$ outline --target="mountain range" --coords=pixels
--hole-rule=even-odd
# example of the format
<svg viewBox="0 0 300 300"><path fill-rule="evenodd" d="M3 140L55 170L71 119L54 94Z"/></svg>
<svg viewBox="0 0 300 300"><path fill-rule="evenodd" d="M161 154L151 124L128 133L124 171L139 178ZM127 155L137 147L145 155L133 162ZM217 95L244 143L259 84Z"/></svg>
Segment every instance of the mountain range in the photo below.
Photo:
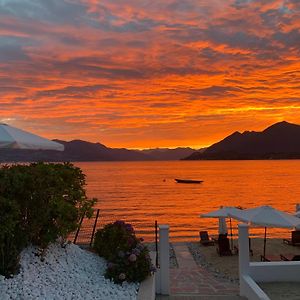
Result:
<svg viewBox="0 0 300 300"><path fill-rule="evenodd" d="M68 141L54 140L65 146L65 150L61 152L55 151L41 151L10 149L0 149L0 162L50 161L143 161L166 160L178 160L182 159L189 160L253 159L296 159L300 158L300 125L293 124L284 121L272 125L261 132L251 131L246 131L242 133L237 131L228 136L207 148L197 150L187 147L181 147L174 149L162 148L139 150L131 150L123 148L110 148L100 143L95 143L79 140Z"/></svg>
<svg viewBox="0 0 300 300"><path fill-rule="evenodd" d="M189 156L196 151L196 150L189 147L183 148L185 147L179 147L174 149L164 148L147 149L139 151L144 154L145 154L150 157L154 160L179 160L188 156ZM199 152L203 151L203 149L197 151L199 151Z"/></svg>
<svg viewBox="0 0 300 300"><path fill-rule="evenodd" d="M0 162L15 162L38 161L117 161L141 161L164 160L178 160L190 155L197 150L190 148L178 148L174 149L162 148L142 150L130 150L123 148L110 148L100 143L95 143L79 140L66 141L60 140L53 140L64 145L65 150L61 152L57 151L44 151L30 150L8 149L0 149Z"/></svg>
<svg viewBox="0 0 300 300"><path fill-rule="evenodd" d="M290 159L294 158L295 159L300 158L300 125L289 123L284 121L272 125L261 132L251 131L246 131L242 133L236 131L222 140L210 146L202 153L196 152L186 158L188 160L197 160L204 159L202 160L215 159Z"/></svg>

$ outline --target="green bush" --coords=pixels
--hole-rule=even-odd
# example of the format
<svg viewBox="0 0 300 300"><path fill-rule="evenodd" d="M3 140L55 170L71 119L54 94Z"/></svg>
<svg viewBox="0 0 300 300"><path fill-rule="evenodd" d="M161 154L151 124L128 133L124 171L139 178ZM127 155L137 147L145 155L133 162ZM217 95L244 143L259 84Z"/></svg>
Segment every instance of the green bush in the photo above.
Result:
<svg viewBox="0 0 300 300"><path fill-rule="evenodd" d="M149 255L149 251L135 235L132 225L121 221L117 221L107 225L102 229L98 230L95 236L94 245L95 251L101 256L108 260L107 270L105 276L110 279L111 279L116 283L122 283L123 281L134 282L141 282L155 270L153 266Z"/></svg>
<svg viewBox="0 0 300 300"><path fill-rule="evenodd" d="M3 206L11 207L11 214L15 219L14 225L2 224L7 235L12 244L16 245L12 227L22 229L23 240L22 244L31 243L45 249L49 243L54 242L59 237L66 238L68 234L75 230L81 217L85 213L90 216L95 199L88 199L84 188L85 182L85 176L80 169L69 163L57 164L34 163L29 165L19 165L5 166L0 169L0 195ZM4 246L0 244L0 250ZM1 239L0 243L4 243Z"/></svg>
<svg viewBox="0 0 300 300"><path fill-rule="evenodd" d="M111 223L106 225L103 229L98 230L95 235L94 248L98 254L108 260L113 260L117 259L119 251L121 251L125 253L129 251L137 245L138 241L134 233L132 226L121 221L116 221L115 223Z"/></svg>
<svg viewBox="0 0 300 300"><path fill-rule="evenodd" d="M25 245L24 235L23 235L19 220L20 220L19 207L15 201L8 201L2 197L0 197L0 257L0 274L8 277L13 274L18 270L19 262L19 256L21 251Z"/></svg>

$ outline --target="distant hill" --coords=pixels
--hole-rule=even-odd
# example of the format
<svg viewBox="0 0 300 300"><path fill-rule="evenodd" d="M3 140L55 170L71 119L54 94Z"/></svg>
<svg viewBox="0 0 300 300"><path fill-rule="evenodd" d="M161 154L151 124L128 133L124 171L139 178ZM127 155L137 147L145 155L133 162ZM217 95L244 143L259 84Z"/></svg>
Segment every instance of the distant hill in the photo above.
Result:
<svg viewBox="0 0 300 300"><path fill-rule="evenodd" d="M241 133L237 131L209 147L202 153L196 152L186 158L188 160L211 159L279 159L300 158L300 126L295 124L289 123L284 121L275 124L267 128L261 132L247 131Z"/></svg>
<svg viewBox="0 0 300 300"><path fill-rule="evenodd" d="M148 160L152 159L138 151L125 149L126 148L109 148L102 144L98 143L93 143L80 140L75 140L68 142L63 141L59 140L54 140L64 145L66 150L61 154L70 161L129 161Z"/></svg>
<svg viewBox="0 0 300 300"><path fill-rule="evenodd" d="M162 160L175 160L183 158L195 151L196 150L192 149L185 151L186 148L172 149L160 149L157 153L157 149L151 149L143 151L134 150L130 150L123 148L110 148L100 143L93 143L80 140L74 140L69 142L60 140L54 140L65 146L65 150L61 152L55 151L39 151L12 149L0 149L0 162L16 162L39 161L118 161L137 161ZM160 156L158 152L162 154Z"/></svg>
<svg viewBox="0 0 300 300"><path fill-rule="evenodd" d="M80 140L75 140L68 142L60 140L53 140L60 143L65 146L65 150L61 152L57 151L44 151L20 150L4 149L0 150L0 162L11 161L128 161L149 160L153 159L144 154L138 151L124 149L114 148L109 148L102 144L98 143L93 143Z"/></svg>
<svg viewBox="0 0 300 300"><path fill-rule="evenodd" d="M188 156L195 152L195 149L190 148L179 147L174 149L164 148L148 149L142 150L140 151L155 160L179 160Z"/></svg>

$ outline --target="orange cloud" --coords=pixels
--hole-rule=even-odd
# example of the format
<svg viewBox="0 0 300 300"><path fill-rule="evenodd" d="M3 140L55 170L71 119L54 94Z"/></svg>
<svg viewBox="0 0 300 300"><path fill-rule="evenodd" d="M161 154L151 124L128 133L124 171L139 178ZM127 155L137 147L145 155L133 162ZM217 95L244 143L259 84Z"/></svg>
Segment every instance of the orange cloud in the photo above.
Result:
<svg viewBox="0 0 300 300"><path fill-rule="evenodd" d="M159 3L139 0L120 1L56 0L36 5L34 1L17 1L0 3L0 119L51 138L58 138L68 140L77 138L104 143L109 146L136 148L166 146L206 146L237 130L260 130L274 122L286 120L300 124L300 99L299 54L300 26L299 21L300 5L295 1L272 0L267 3L258 0L202 1L190 0L186 1L168 0Z"/></svg>

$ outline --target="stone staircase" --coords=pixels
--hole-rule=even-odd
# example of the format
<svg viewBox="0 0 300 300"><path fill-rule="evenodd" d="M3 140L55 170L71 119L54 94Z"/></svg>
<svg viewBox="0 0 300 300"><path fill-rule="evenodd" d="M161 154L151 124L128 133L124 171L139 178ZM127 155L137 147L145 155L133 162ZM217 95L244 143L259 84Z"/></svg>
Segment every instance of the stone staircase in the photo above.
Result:
<svg viewBox="0 0 300 300"><path fill-rule="evenodd" d="M195 300L199 299L204 300L241 300L245 298L238 295L239 290L238 285L216 278L204 268L197 265L189 250L185 244L173 244L174 250L178 264L178 268L170 269L170 274L171 296L164 296L160 295L156 296L156 300Z"/></svg>

